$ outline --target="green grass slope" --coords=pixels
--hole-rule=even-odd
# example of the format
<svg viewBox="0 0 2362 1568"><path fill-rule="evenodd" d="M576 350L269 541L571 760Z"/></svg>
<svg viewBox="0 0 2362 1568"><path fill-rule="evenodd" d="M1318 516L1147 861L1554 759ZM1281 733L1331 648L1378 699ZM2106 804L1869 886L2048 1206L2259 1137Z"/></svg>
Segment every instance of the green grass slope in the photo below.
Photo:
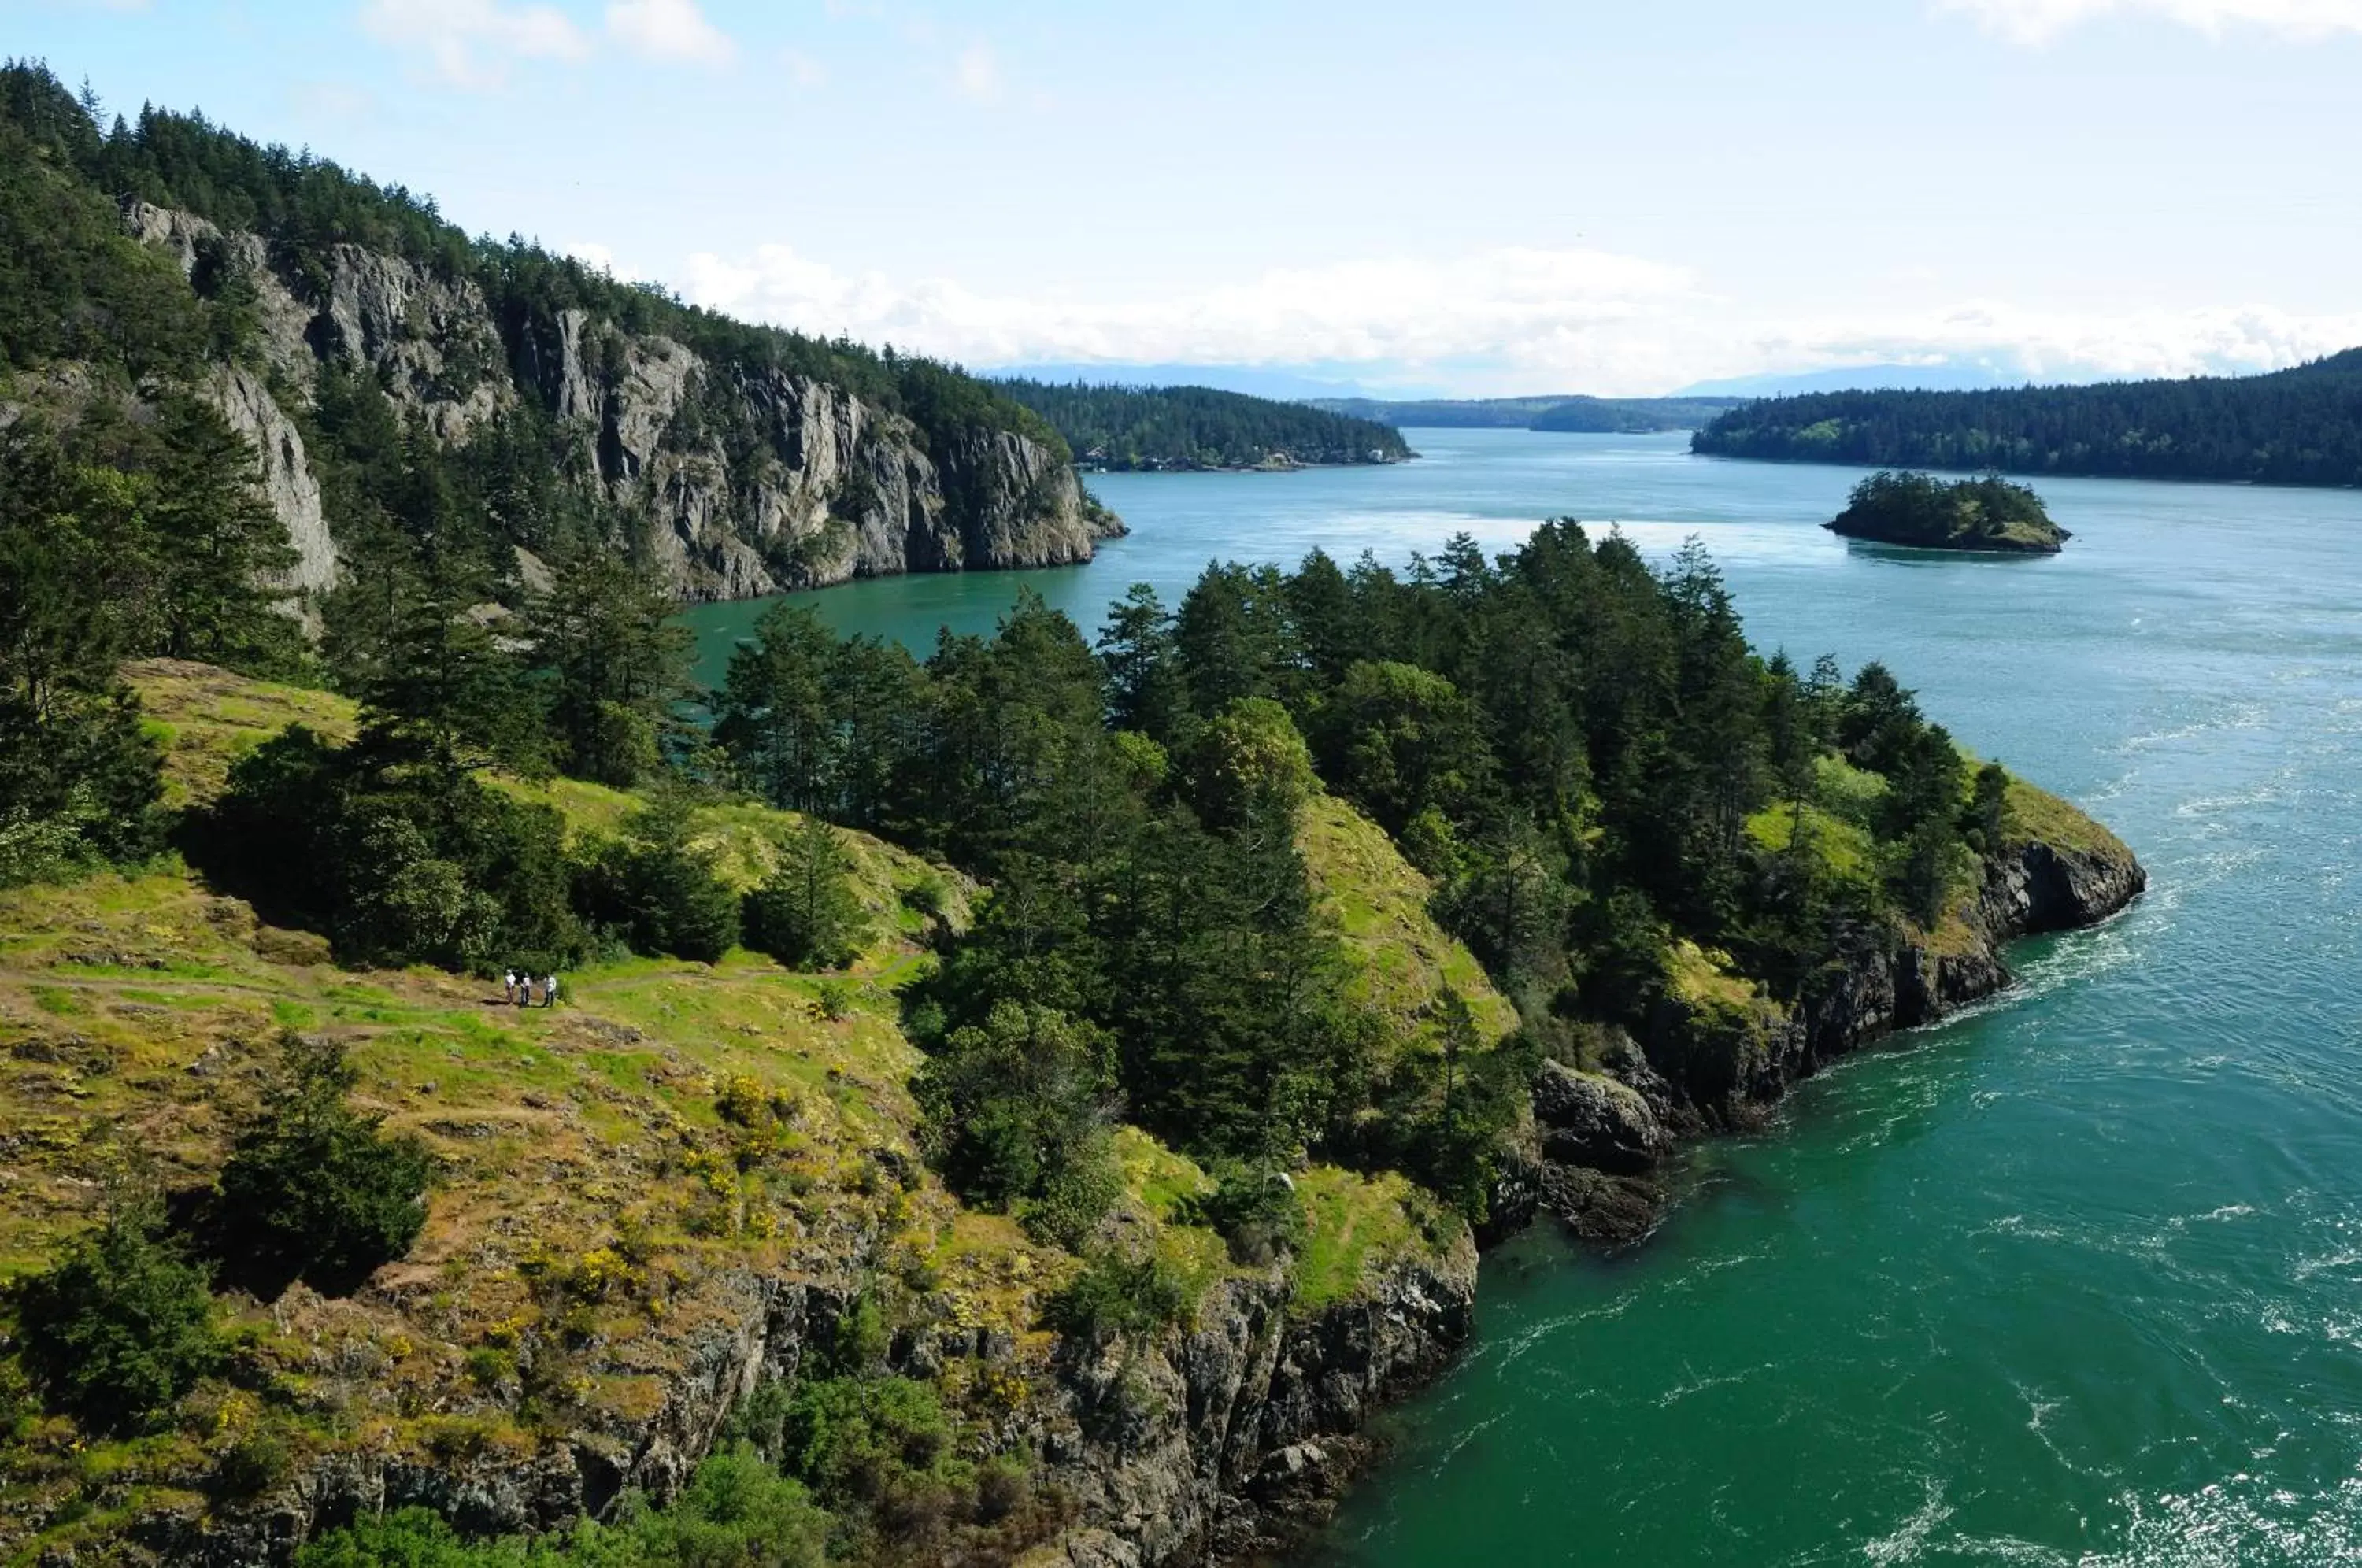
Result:
<svg viewBox="0 0 2362 1568"><path fill-rule="evenodd" d="M570 1442L629 1442L714 1341L745 1320L755 1279L811 1279L876 1294L895 1323L999 1336L1016 1346L1016 1369L952 1357L936 1380L948 1407L981 1433L1056 1382L1043 1305L1082 1265L999 1215L966 1209L922 1165L910 1081L922 1058L899 1028L898 990L933 963L917 899L961 922L969 891L949 874L881 841L850 834L873 938L845 976L799 974L741 950L712 965L636 957L569 975L560 1007L513 1009L486 981L429 969L348 972L315 935L273 929L167 857L141 872L0 891L0 1281L43 1266L127 1177L182 1190L208 1182L257 1098L281 1030L337 1039L360 1074L356 1104L425 1141L442 1165L425 1230L410 1253L340 1300L295 1286L276 1302L224 1295L234 1353L152 1436L101 1441L0 1385L0 1562L34 1562L54 1548L109 1562L124 1529L240 1506L220 1485L263 1436L282 1476L325 1454L358 1450L464 1467L473 1455L521 1458ZM165 744L173 801L199 803L219 790L232 760L290 722L348 734L354 713L340 699L193 666L152 663L128 669ZM1444 1256L1466 1232L1407 1184L1318 1167L1298 1175L1311 1223L1294 1281L1300 1311L1344 1300L1387 1258ZM1367 983L1412 1021L1437 977L1451 976L1499 1025L1507 1007L1473 979L1473 963L1416 914L1416 874L1390 867L1374 901L1341 911L1372 960ZM1129 1200L1120 1218L1199 1292L1237 1268L1187 1201L1210 1187L1202 1170L1135 1129L1122 1131ZM790 817L743 802L703 809L696 825L742 886L757 880ZM575 782L496 782L558 808L576 832L611 832L638 804L631 795ZM1332 874L1376 856L1368 824L1324 815L1312 839L1356 848L1328 859Z"/></svg>

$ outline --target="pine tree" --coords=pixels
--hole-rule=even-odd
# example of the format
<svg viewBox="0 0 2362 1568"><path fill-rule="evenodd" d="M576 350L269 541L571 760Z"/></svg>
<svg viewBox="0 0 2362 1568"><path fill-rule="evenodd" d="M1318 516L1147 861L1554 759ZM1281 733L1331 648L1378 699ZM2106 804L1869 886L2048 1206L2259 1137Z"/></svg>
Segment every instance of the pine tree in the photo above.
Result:
<svg viewBox="0 0 2362 1568"><path fill-rule="evenodd" d="M1120 728L1136 731L1160 741L1171 736L1181 705L1180 672L1175 655L1172 618L1152 586L1139 582L1131 586L1123 599L1111 605L1098 641L1098 657L1106 673L1107 705L1110 723Z"/></svg>
<svg viewBox="0 0 2362 1568"><path fill-rule="evenodd" d="M623 788L635 784L662 765L661 738L677 724L673 706L687 693L690 633L671 620L679 605L655 572L610 551L590 550L564 564L548 591L534 596L524 622L533 662L552 678L547 714L557 745L558 767L570 775Z"/></svg>
<svg viewBox="0 0 2362 1568"><path fill-rule="evenodd" d="M798 970L843 968L856 955L865 937L866 912L851 882L853 862L840 834L818 817L805 815L785 835L777 869L745 899L744 923L747 944Z"/></svg>
<svg viewBox="0 0 2362 1568"><path fill-rule="evenodd" d="M546 741L540 706L519 657L501 646L477 608L489 599L480 574L450 557L428 554L393 581L381 665L367 672L361 692L364 742L400 760L431 761L448 771L495 762L527 771L546 768Z"/></svg>
<svg viewBox="0 0 2362 1568"><path fill-rule="evenodd" d="M148 513L155 540L154 606L159 624L159 653L258 672L280 671L296 659L300 635L292 620L273 609L286 591L271 586L297 558L282 527L259 492L255 453L215 410L187 393L166 399L159 432L160 447Z"/></svg>
<svg viewBox="0 0 2362 1568"><path fill-rule="evenodd" d="M832 677L840 657L838 642L812 607L780 603L767 611L756 624L754 639L733 651L718 701L714 734L755 788L775 807L806 812L827 811L838 804L839 728Z"/></svg>
<svg viewBox="0 0 2362 1568"><path fill-rule="evenodd" d="M45 433L27 427L0 436L0 885L53 876L92 854L126 857L147 852L156 841L161 756L140 725L138 701L116 675L116 661L134 646L142 611L112 566L128 561L135 591L143 551L140 506L145 489L131 475L73 466Z"/></svg>

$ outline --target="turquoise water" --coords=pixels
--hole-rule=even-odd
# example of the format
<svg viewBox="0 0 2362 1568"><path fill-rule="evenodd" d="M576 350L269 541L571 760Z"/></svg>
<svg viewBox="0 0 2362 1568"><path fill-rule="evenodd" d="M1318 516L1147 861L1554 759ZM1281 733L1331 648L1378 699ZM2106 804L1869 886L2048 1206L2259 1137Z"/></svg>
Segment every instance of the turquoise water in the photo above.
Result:
<svg viewBox="0 0 2362 1568"><path fill-rule="evenodd" d="M1617 521L1651 551L1699 534L1721 560L1759 644L1886 661L1967 744L2083 802L2135 845L2154 877L2148 898L2103 930L2027 945L2018 991L1970 1016L1863 1055L1805 1088L1765 1134L1698 1151L1682 1205L1648 1245L1610 1259L1575 1254L1543 1230L1488 1258L1475 1342L1455 1372L1384 1422L1393 1452L1356 1492L1316 1555L1334 1568L1476 1563L2314 1563L2362 1560L2362 494L2056 480L2040 487L2076 539L2057 560L1938 559L1846 544L1820 530L1856 474L1690 458L1679 439L1420 430L1417 465L1283 475L1109 476L1098 488L1136 529L1092 567L1025 578L1088 624L1133 579L1178 593L1209 555L1288 560L1313 544L1395 560L1460 528L1504 547L1544 514ZM818 600L839 624L923 639L939 617L982 630L1010 598L1009 577L860 583ZM710 646L724 646L747 606L701 611Z"/></svg>

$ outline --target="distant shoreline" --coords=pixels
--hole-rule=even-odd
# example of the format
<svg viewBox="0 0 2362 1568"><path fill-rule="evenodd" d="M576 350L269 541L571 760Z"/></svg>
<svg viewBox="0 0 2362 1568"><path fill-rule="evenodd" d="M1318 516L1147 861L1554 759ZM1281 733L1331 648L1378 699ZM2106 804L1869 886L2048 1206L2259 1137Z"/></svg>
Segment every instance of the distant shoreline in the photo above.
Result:
<svg viewBox="0 0 2362 1568"><path fill-rule="evenodd" d="M1155 461L1119 466L1076 458L1075 466L1078 473L1086 475L1123 474L1255 474L1296 472L1307 469L1390 467L1418 459L1422 456L1414 450L1401 457L1385 456L1372 458L1305 460L1289 458L1249 465L1187 464Z"/></svg>

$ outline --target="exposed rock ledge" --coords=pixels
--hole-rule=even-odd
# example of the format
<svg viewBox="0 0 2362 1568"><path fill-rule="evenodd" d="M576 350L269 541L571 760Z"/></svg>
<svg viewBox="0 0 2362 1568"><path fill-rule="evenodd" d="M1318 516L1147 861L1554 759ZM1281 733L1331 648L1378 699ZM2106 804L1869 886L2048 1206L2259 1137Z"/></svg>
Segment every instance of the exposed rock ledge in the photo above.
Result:
<svg viewBox="0 0 2362 1568"><path fill-rule="evenodd" d="M1291 1309L1285 1269L1215 1286L1192 1324L1145 1342L1065 1342L1055 1354L1055 1387L1017 1417L1008 1436L1021 1440L1075 1506L1072 1526L1026 1558L1042 1568L1159 1568L1173 1563L1243 1561L1292 1544L1326 1517L1368 1448L1356 1430L1374 1409L1438 1374L1467 1335L1475 1287L1476 1249L1465 1231L1426 1261L1399 1260L1376 1272L1352 1298L1308 1314ZM715 1284L705 1322L660 1407L644 1419L527 1452L484 1451L451 1462L361 1449L332 1455L252 1507L221 1511L152 1509L132 1525L129 1538L160 1562L220 1568L285 1564L304 1540L356 1516L422 1505L474 1535L547 1530L605 1509L628 1486L666 1500L684 1485L743 1397L767 1380L787 1379L832 1341L876 1238L845 1234L846 1251L822 1275L785 1278L744 1272ZM1005 1335L945 1330L898 1339L895 1369L922 1377L955 1354L1015 1366L1015 1348Z"/></svg>
<svg viewBox="0 0 2362 1568"><path fill-rule="evenodd" d="M2018 835L1985 862L1981 884L1939 940L1915 933L1859 931L1847 942L1837 976L1794 1009L1760 999L1738 1028L1727 1012L1709 1023L1704 1006L1669 996L1638 1040L1615 1032L1595 1073L1546 1063L1535 1086L1536 1149L1502 1192L1503 1222L1513 1225L1536 1209L1552 1213L1582 1239L1606 1244L1627 1243L1646 1233L1661 1217L1664 1195L1654 1172L1679 1141L1759 1121L1793 1086L1838 1057L1897 1031L1931 1024L2013 984L2003 950L2019 937L2091 926L2121 911L2147 888L2147 874L2128 847L2065 803L2029 790L2072 829L2052 839Z"/></svg>
<svg viewBox="0 0 2362 1568"><path fill-rule="evenodd" d="M681 597L697 601L746 598L877 575L1065 565L1090 560L1097 541L1124 533L1122 523L1092 499L1061 453L1013 431L966 424L928 430L837 385L786 371L712 362L686 344L571 308L502 321L476 283L348 243L329 247L318 276L287 273L262 237L134 199L121 210L126 233L171 255L194 285L202 270L234 269L255 288L256 354L269 374L243 366L213 366L201 387L259 454L264 492L298 555L283 586L304 591L332 587L343 569L315 473L293 420L328 367L371 372L399 410L444 445L463 445L527 397L549 410L572 452L567 476L641 536Z"/></svg>

